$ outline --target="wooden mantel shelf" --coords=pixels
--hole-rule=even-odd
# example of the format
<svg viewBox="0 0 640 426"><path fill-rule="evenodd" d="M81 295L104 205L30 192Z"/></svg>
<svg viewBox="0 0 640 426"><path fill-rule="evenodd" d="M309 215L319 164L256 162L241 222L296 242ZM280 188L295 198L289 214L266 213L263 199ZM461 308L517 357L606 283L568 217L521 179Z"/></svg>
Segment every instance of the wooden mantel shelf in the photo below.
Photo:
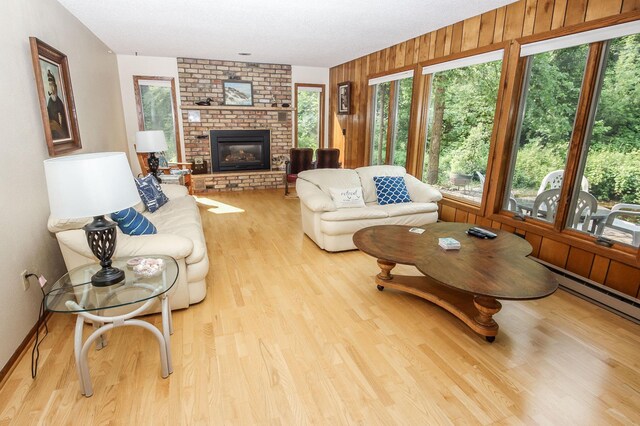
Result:
<svg viewBox="0 0 640 426"><path fill-rule="evenodd" d="M260 106L234 106L214 105L210 106L190 105L181 105L179 109L186 110L238 110L261 111L294 111L296 108L288 107L286 108L282 107Z"/></svg>

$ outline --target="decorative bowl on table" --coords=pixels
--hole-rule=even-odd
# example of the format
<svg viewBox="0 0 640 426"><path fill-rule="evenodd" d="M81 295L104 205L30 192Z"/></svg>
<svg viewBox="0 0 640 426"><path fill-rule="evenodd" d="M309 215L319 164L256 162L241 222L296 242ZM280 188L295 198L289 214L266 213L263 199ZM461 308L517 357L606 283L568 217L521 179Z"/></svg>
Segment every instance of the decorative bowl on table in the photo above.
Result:
<svg viewBox="0 0 640 426"><path fill-rule="evenodd" d="M159 275L166 267L164 260L160 259L150 258L142 258L134 267L133 265L133 270L136 276L143 277L153 277Z"/></svg>
<svg viewBox="0 0 640 426"><path fill-rule="evenodd" d="M141 262L141 261L145 259L142 257L136 257L129 259L126 263L127 267L131 269L132 269Z"/></svg>

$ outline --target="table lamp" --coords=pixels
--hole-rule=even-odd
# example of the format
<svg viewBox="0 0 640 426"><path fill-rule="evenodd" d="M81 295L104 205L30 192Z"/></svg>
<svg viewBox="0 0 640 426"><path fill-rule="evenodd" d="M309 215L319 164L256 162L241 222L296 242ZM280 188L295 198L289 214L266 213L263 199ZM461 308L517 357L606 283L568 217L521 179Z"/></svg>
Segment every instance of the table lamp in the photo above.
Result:
<svg viewBox="0 0 640 426"><path fill-rule="evenodd" d="M92 276L91 281L94 286L103 287L115 284L124 279L124 271L111 266L111 258L115 252L116 242L116 223L106 219L104 215L130 207L141 201L128 160L124 152L103 152L68 156L45 160L44 165L51 215L53 217L61 219L71 219L93 217L93 221L84 227L89 247L93 253L100 261L102 269Z"/></svg>
<svg viewBox="0 0 640 426"><path fill-rule="evenodd" d="M168 150L168 148L163 130L151 130L149 131L138 131L136 134L136 152L141 153L149 153L148 162L150 173L156 178L158 182L162 182L157 173L158 170L159 160L155 155L156 152L163 152Z"/></svg>

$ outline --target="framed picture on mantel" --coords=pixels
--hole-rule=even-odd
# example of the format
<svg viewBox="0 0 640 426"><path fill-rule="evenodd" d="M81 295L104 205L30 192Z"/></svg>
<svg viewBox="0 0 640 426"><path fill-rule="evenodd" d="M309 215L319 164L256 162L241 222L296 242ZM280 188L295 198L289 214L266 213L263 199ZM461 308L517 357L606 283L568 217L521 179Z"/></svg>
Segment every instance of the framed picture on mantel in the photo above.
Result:
<svg viewBox="0 0 640 426"><path fill-rule="evenodd" d="M350 106L351 82L343 82L338 84L338 103L337 114L342 114L346 115L351 113L350 110Z"/></svg>
<svg viewBox="0 0 640 426"><path fill-rule="evenodd" d="M252 84L251 82L235 80L227 80L223 82L224 104L226 106L253 106L252 88Z"/></svg>
<svg viewBox="0 0 640 426"><path fill-rule="evenodd" d="M36 85L44 128L45 139L50 156L60 155L81 148L80 137L77 120L67 56L63 53L34 37L29 37Z"/></svg>

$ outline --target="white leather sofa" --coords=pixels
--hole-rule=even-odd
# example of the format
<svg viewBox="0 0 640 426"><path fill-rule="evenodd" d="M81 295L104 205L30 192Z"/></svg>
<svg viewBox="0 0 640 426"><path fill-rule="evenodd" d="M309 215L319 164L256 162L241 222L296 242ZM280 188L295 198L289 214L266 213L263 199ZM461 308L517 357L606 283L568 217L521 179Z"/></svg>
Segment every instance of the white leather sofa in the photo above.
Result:
<svg viewBox="0 0 640 426"><path fill-rule="evenodd" d="M296 189L300 201L302 225L303 231L322 249L332 252L355 249L352 239L354 233L364 227L387 224L418 226L437 222L438 210L437 202L443 197L439 191L408 174L404 168L399 166L370 166L354 169L321 169L304 171L298 174ZM374 180L374 176L402 176L411 199L409 203L378 205ZM366 207L346 208L337 208L331 197L330 188L345 189L361 187Z"/></svg>
<svg viewBox="0 0 640 426"><path fill-rule="evenodd" d="M209 268L208 254L198 207L194 198L188 194L186 187L179 185L161 185L163 191L170 200L153 214L146 210L144 204L140 203L134 207L146 217L156 226L158 233L151 235L130 236L122 233L118 227L115 257L133 256L168 255L176 259L179 267L179 276L170 293L171 309L186 308L190 305L202 301L206 295L206 278ZM89 263L97 262L88 245L83 226L90 222L91 218L63 220L49 217L48 230L55 234L68 270Z"/></svg>

